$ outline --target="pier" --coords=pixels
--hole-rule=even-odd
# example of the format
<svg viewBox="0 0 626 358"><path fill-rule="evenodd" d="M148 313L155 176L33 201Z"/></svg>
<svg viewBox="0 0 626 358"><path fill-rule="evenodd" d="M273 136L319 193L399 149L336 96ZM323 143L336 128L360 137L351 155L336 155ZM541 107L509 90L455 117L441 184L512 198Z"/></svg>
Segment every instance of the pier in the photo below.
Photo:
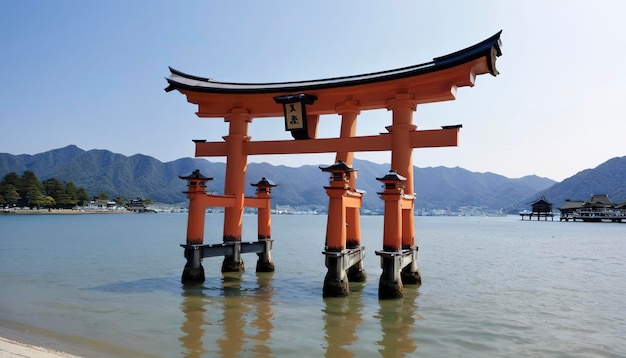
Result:
<svg viewBox="0 0 626 358"><path fill-rule="evenodd" d="M549 217L553 222L554 214L552 211L552 203L547 200L544 196L540 196L542 197L533 202L527 204L531 204L532 210L530 211L526 210L519 213L520 214L522 222L527 215L529 221L532 221L533 216L537 218L538 222L543 217L546 222Z"/></svg>
<svg viewBox="0 0 626 358"><path fill-rule="evenodd" d="M349 295L349 282L363 282L366 278L362 263L366 250L361 245L360 220L361 199L365 193L357 189L356 169L352 165L354 152L389 151L392 157L389 172L378 178L384 185L384 192L378 193L385 204L382 249L374 252L380 257L383 272L379 281L379 299L402 297L404 284L420 285L421 277L417 264L418 248L415 244L414 213L415 200L413 170L413 149L457 146L461 125L443 125L441 129L419 130L413 122L413 115L418 105L455 99L457 88L474 86L477 76L486 74L497 75L496 60L501 54L500 32L475 45L448 55L435 58L430 62L398 69L360 75L308 81L257 84L220 82L170 69L166 91L177 91L186 96L188 102L197 105L197 116L203 118L220 118L229 124L229 131L219 143L195 139L195 157L226 157L225 189L222 195L208 194L205 189L211 173L194 172L180 178L188 182L187 194L190 203L186 243L182 245L187 262L181 280L186 284L202 283L205 279L202 258L224 256L222 272L240 272L244 270L243 253L255 253L259 256L257 271L273 271L270 208L271 186L265 177L258 183L256 197L244 197L247 160L249 155L284 154L335 153L335 162L319 168L330 175L329 185L324 187L329 199L327 229L322 253L328 270L322 291L325 297L343 297ZM280 118L293 140L252 141L247 129L256 117ZM387 109L391 113L390 125L383 125L380 135L356 136L357 117L363 110ZM224 207L223 243L204 244L204 213L207 206ZM242 215L245 207L258 208L258 238L246 242L242 236ZM317 129L321 115L335 116L341 122L339 136L332 138L317 138ZM271 178L279 184L283 178ZM311 248L301 254L306 256Z"/></svg>

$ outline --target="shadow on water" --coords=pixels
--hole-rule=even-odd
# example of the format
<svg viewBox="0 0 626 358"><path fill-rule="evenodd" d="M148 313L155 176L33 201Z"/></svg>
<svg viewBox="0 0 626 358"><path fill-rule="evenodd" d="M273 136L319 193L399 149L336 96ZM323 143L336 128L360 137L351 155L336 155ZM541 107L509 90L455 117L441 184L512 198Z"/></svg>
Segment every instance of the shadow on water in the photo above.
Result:
<svg viewBox="0 0 626 358"><path fill-rule="evenodd" d="M225 273L222 279L221 296L217 297L207 293L215 289L201 285L184 285L182 293L183 299L180 307L185 319L180 329L182 333L179 339L185 357L201 357L207 355L216 355L224 357L239 356L243 351L252 352L257 356L273 356L268 344L273 330L272 319L274 315L272 310L274 290L272 284L273 273L257 273L255 287L242 287L243 281L240 274ZM207 349L205 343L215 349ZM252 347L246 342L252 342Z"/></svg>
<svg viewBox="0 0 626 358"><path fill-rule="evenodd" d="M180 292L179 284L180 278L179 276L168 276L162 277L149 278L132 281L127 281L89 288L87 290L92 290L116 293L148 293L158 291L176 293Z"/></svg>

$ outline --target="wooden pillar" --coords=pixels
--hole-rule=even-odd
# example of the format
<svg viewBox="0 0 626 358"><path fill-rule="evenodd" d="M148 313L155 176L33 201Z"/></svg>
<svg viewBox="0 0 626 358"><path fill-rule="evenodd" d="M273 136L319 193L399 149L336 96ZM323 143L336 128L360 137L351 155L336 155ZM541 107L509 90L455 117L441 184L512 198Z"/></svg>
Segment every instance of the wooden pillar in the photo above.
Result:
<svg viewBox="0 0 626 358"><path fill-rule="evenodd" d="M340 138L347 138L356 136L356 121L357 117L360 112L357 101L346 101L336 107L336 112L342 116L341 128L340 133ZM347 247L352 248L360 246L360 225L359 208L348 208L346 213L347 231ZM354 152L337 152L335 162L343 162L352 168L353 164ZM356 192L356 187L357 171L351 173L349 180L349 189Z"/></svg>
<svg viewBox="0 0 626 358"><path fill-rule="evenodd" d="M326 244L328 251L340 252L346 249L346 210L343 199L348 188L343 187L343 181L333 180L328 187L324 187L329 198L329 203L327 219Z"/></svg>
<svg viewBox="0 0 626 358"><path fill-rule="evenodd" d="M328 270L324 280L323 293L323 297L346 297L349 293L349 281L346 270L351 266L346 249L346 208L349 206L354 206L349 197L349 178L354 169L342 162L338 162L328 167L319 167L322 171L331 173L330 183L329 186L324 187L329 198L327 221L326 241L324 253L326 255L325 264Z"/></svg>
<svg viewBox="0 0 626 358"><path fill-rule="evenodd" d="M265 244L263 252L257 253L258 257L256 268L256 272L275 272L275 267L271 257L271 248L272 244L271 235L271 188L277 185L264 177L257 183L252 185L256 187L256 197L262 200L262 204L257 209L257 216L258 222L257 227L258 237L258 241Z"/></svg>
<svg viewBox="0 0 626 358"><path fill-rule="evenodd" d="M241 242L243 213L244 207L245 178L247 165L247 157L243 152L243 143L251 138L247 135L248 123L251 122L251 117L247 110L240 108L233 108L227 117L225 117L225 121L229 122L229 135L222 138L226 141L227 157L225 179L225 185L224 194L234 196L234 202L232 207L225 207L223 241L226 242ZM225 256L222 268L222 272L240 272L244 270L244 265L240 255L239 246L235 245L234 256Z"/></svg>
<svg viewBox="0 0 626 358"><path fill-rule="evenodd" d="M195 181L190 181L187 193L189 200L188 221L186 243L188 245L202 245L203 241L205 224L205 220L206 206L204 198L206 193L204 183L199 183Z"/></svg>
<svg viewBox="0 0 626 358"><path fill-rule="evenodd" d="M416 109L416 104L411 94L403 93L397 93L395 98L387 101L387 108L392 110L392 125L386 128L391 132L392 138L392 170L394 170L400 175L406 178L404 189L404 199L402 202L402 249L417 251L415 243L414 212L414 203L415 199L412 155L413 151L411 146L409 137L410 133L416 130L417 126L412 124L413 113ZM415 260L402 269L402 279L404 284L421 284L421 277L417 266L415 253Z"/></svg>
<svg viewBox="0 0 626 358"><path fill-rule="evenodd" d="M182 179L187 180L188 184L186 194L190 201L189 206L186 245L182 245L185 249L184 255L187 260L186 264L184 268L181 280L182 284L194 284L204 282L205 278L204 270L201 263L202 259L199 246L203 244L205 217L205 212L207 204L206 187L206 182L213 179L203 176L199 170L194 170L190 176L178 176Z"/></svg>
<svg viewBox="0 0 626 358"><path fill-rule="evenodd" d="M411 95L404 93L398 93L395 98L387 102L387 108L392 110L392 125L386 128L391 132L392 138L391 169L396 171L400 175L406 178L404 193L409 196L414 194L413 164L412 157L413 150L410 145L409 137L409 133L416 130L417 126L412 124L412 119L413 113L416 109L416 105ZM402 247L407 248L414 246L414 221L413 204L409 207L403 207L402 218Z"/></svg>
<svg viewBox="0 0 626 358"><path fill-rule="evenodd" d="M402 223L402 210L401 206L402 188L394 188L392 189L386 189L380 195L384 202L383 251L398 252L402 250L402 235L401 231Z"/></svg>
<svg viewBox="0 0 626 358"><path fill-rule="evenodd" d="M347 138L356 136L356 122L357 118L360 113L360 109L358 106L358 101L346 101L336 106L336 111L342 118L340 133L340 138ZM347 207L346 210L346 248L350 249L361 247L360 216L360 208ZM361 260L359 263L349 268L347 273L349 281L354 282L364 282L366 279L366 274L363 268L363 263ZM352 167L353 165L354 152L337 152L335 162L343 162ZM351 191L356 191L357 172L355 170L349 178L349 187Z"/></svg>
<svg viewBox="0 0 626 358"><path fill-rule="evenodd" d="M403 184L407 179L392 170L386 176L376 179L384 183L384 191L378 194L384 201L384 219L383 242L383 250L376 253L381 256L381 267L383 271L380 277L379 284L379 298L385 299L402 297L403 285L400 273L403 265L402 256L402 212Z"/></svg>

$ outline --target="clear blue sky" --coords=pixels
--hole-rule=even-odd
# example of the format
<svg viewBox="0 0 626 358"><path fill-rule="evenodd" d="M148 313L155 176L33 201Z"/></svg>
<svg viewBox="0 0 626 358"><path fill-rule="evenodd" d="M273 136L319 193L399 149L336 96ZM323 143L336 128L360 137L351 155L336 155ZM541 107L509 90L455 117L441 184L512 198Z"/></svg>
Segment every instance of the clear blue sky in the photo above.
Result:
<svg viewBox="0 0 626 358"><path fill-rule="evenodd" d="M503 29L503 56L498 59L499 77L480 76L474 88L460 88L454 101L419 106L413 119L420 129L438 128L442 125L463 124L459 147L414 150L414 164L419 167L438 166L459 167L478 172L493 172L514 178L532 174L561 180L614 157L625 155L626 52L624 46L626 2L614 1L394 1L18 1L5 1L0 4L0 64L2 68L0 119L0 153L33 154L74 144L83 149L105 149L126 155L147 154L165 162L194 155L193 139L220 140L228 129L221 119L196 118L196 108L177 92L165 93L168 65L187 73L231 82L266 82L305 80L366 73L422 63L472 45ZM296 166L304 164L332 164L333 155L250 156L249 161ZM253 140L290 138L279 119L255 119L248 130ZM389 111L363 112L358 123L358 135L378 134L392 121ZM331 116L321 118L320 133L324 137L339 136L339 117ZM381 163L390 162L389 153L359 153L356 157Z"/></svg>

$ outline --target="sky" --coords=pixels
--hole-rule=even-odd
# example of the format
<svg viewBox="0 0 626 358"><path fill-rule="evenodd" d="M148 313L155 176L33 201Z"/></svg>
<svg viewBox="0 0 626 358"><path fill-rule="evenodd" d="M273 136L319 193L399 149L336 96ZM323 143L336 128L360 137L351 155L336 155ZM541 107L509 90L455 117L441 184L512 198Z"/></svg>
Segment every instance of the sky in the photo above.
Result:
<svg viewBox="0 0 626 358"><path fill-rule="evenodd" d="M459 147L414 149L413 158L415 167L459 167L475 172L490 172L516 178L532 174L560 181L612 158L626 155L626 117L625 24L626 2L562 0L388 1L283 0L265 1L83 1L1 1L0 6L0 63L2 70L0 93L0 153L35 154L73 144L85 150L103 149L129 156L141 153L165 162L194 156L193 138L219 142L229 129L223 119L195 117L196 107L177 91L166 93L168 66L189 74L227 82L274 82L309 80L361 74L420 64L478 43L502 30L502 56L497 60L498 76L480 75L474 87L458 88L455 101L419 105L412 119L419 129L431 129L446 125L462 124ZM251 140L290 139L280 118L257 118L248 126ZM275 165L333 164L334 154L305 155L249 156L249 162L268 162ZM384 127L391 124L391 111L363 111L357 122L357 135L371 135L386 131ZM339 136L340 116L321 116L318 133L321 138ZM390 152L356 153L354 157L380 163L390 163Z"/></svg>

